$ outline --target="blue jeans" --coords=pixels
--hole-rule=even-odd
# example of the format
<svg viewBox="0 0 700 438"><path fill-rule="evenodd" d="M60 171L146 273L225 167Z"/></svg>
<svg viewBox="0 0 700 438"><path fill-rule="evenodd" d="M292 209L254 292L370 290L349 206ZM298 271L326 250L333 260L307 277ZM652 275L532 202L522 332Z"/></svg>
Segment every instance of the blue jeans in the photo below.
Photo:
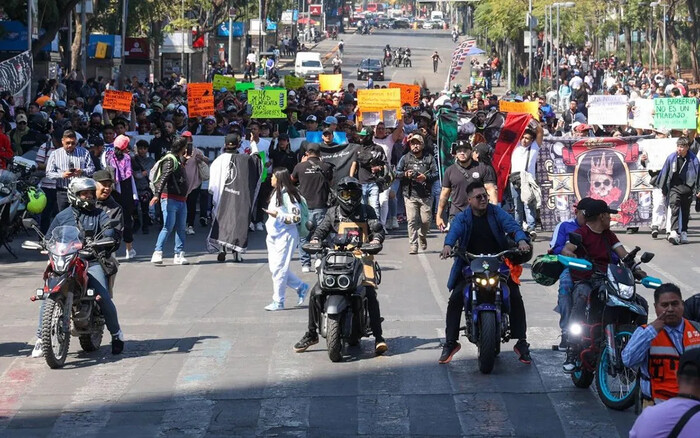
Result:
<svg viewBox="0 0 700 438"><path fill-rule="evenodd" d="M362 202L366 205L372 207L375 211L378 219L380 216L379 187L376 183L366 183L362 185L363 192L362 197Z"/></svg>
<svg viewBox="0 0 700 438"><path fill-rule="evenodd" d="M573 302L572 298L573 282L569 268L563 270L559 278L559 285L557 307L554 309L560 314L559 325L561 330L566 330L569 323L569 319Z"/></svg>
<svg viewBox="0 0 700 438"><path fill-rule="evenodd" d="M98 303L105 320L106 326L112 335L117 334L120 330L116 308L108 292L108 283L107 278L100 264L96 261L89 263L88 272L88 288L94 289L95 293L101 297ZM39 322L37 330L37 337L41 340L42 322L42 314L43 316L46 301L42 300L39 316Z"/></svg>
<svg viewBox="0 0 700 438"><path fill-rule="evenodd" d="M186 237L186 221L187 211L186 202L170 199L160 199L161 207L163 215L163 227L159 234L154 251L163 251L163 247L170 234L174 229L176 233L175 238L175 253L178 254L184 250L184 245Z"/></svg>
<svg viewBox="0 0 700 438"><path fill-rule="evenodd" d="M440 180L438 178L433 184L431 188L431 194L433 201L432 212L433 210L433 217L437 218L437 213L439 202L440 195L442 187Z"/></svg>
<svg viewBox="0 0 700 438"><path fill-rule="evenodd" d="M524 216L527 226L527 231L533 231L535 228L535 213L536 205L527 205L521 200L520 191L513 184L509 184L514 208L514 217L519 226L522 226Z"/></svg>
<svg viewBox="0 0 700 438"><path fill-rule="evenodd" d="M300 237L299 242L299 249L300 259L302 266L311 266L311 256L306 252L302 250L302 245L306 243L310 240L311 234L306 237ZM321 208L317 209L309 209L308 221L311 221L315 227L322 221L326 213L327 208ZM307 225L303 224L301 225L305 227Z"/></svg>
<svg viewBox="0 0 700 438"><path fill-rule="evenodd" d="M501 72L496 70L495 72L494 70L493 77L496 82L497 82L497 86L501 87L500 86L501 82Z"/></svg>
<svg viewBox="0 0 700 438"><path fill-rule="evenodd" d="M399 179L395 179L392 184L391 189L396 195L393 200L390 197L389 204L389 218L396 218L400 214L405 214L405 206L403 197L401 192Z"/></svg>

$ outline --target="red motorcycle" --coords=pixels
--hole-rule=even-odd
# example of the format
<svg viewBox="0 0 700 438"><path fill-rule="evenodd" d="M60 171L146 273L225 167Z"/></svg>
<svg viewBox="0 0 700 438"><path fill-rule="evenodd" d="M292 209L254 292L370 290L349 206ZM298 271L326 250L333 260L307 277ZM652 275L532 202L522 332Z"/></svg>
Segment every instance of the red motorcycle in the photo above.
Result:
<svg viewBox="0 0 700 438"><path fill-rule="evenodd" d="M32 301L41 300L45 301L41 318L41 336L43 355L49 367L54 369L63 367L68 353L71 335L78 336L82 350L89 352L99 349L102 341L105 321L98 303L100 298L93 289L88 287L88 268L99 252L110 249L116 240L98 235L91 239L83 237L76 226L61 226L54 228L50 236L44 236L40 231L34 219L26 219L22 222L26 228L34 229L41 238L41 242L25 241L22 245L23 249L48 251L49 262L43 276L44 287L36 289L35 295L30 298ZM71 331L71 320L74 326Z"/></svg>

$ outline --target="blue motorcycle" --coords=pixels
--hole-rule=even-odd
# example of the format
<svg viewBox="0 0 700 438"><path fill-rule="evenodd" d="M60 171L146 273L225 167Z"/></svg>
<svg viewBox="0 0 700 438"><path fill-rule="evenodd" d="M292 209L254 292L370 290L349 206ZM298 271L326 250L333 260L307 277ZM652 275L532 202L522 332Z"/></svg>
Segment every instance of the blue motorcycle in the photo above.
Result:
<svg viewBox="0 0 700 438"><path fill-rule="evenodd" d="M462 270L462 275L467 282L464 292L464 303L466 318L465 333L469 341L478 347L478 364L480 372L487 374L491 372L494 366L496 358L500 352L500 342L507 343L511 338L509 317L510 311L510 291L507 284L511 269L504 263L504 258L510 255L518 255L522 253L517 249L506 250L496 254L472 254L455 247L452 252L453 257L457 256L466 262Z"/></svg>

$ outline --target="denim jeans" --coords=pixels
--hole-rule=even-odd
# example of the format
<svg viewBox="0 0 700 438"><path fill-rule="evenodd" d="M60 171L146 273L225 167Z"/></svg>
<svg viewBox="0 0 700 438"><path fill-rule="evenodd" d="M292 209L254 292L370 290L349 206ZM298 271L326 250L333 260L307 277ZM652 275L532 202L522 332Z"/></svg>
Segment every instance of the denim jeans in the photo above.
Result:
<svg viewBox="0 0 700 438"><path fill-rule="evenodd" d="M163 247L170 234L174 229L176 233L175 238L175 253L177 254L183 251L186 237L186 219L187 211L186 202L166 198L160 200L163 217L163 227L159 234L154 251L163 251Z"/></svg>
<svg viewBox="0 0 700 438"><path fill-rule="evenodd" d="M509 184L513 202L514 204L514 217L519 226L522 226L523 218L527 224L527 231L531 231L535 229L536 213L535 211L536 207L535 205L527 205L521 200L520 189L517 189L513 184Z"/></svg>
<svg viewBox="0 0 700 438"><path fill-rule="evenodd" d="M396 195L393 199L389 198L389 218L396 218L400 214L405 214L405 206L403 196L401 192L400 185L400 180L396 179L392 184L391 189Z"/></svg>
<svg viewBox="0 0 700 438"><path fill-rule="evenodd" d="M380 217L379 189L377 183L366 183L362 185L363 193L362 198L362 202L367 205L373 208L378 218Z"/></svg>
<svg viewBox="0 0 700 438"><path fill-rule="evenodd" d="M559 283L557 307L554 309L560 314L559 325L562 331L567 330L569 323L569 319L573 303L572 294L574 284L573 284L569 268L563 270L559 278Z"/></svg>
<svg viewBox="0 0 700 438"><path fill-rule="evenodd" d="M88 288L94 289L95 293L101 297L98 303L105 320L106 325L110 333L114 335L120 331L120 327L118 321L117 311L108 291L108 283L107 278L100 264L96 261L90 263L88 270ZM37 330L37 337L41 340L42 322L42 314L43 316L46 301L42 299L39 315L39 322Z"/></svg>
<svg viewBox="0 0 700 438"><path fill-rule="evenodd" d="M299 250L301 265L304 266L311 266L311 256L306 252L302 250L302 245L306 243L310 240L311 234L306 237L300 237L299 242ZM320 208L318 209L309 209L309 213L308 220L312 222L315 227L322 221L326 213L327 208ZM301 225L305 227L307 225L303 224Z"/></svg>

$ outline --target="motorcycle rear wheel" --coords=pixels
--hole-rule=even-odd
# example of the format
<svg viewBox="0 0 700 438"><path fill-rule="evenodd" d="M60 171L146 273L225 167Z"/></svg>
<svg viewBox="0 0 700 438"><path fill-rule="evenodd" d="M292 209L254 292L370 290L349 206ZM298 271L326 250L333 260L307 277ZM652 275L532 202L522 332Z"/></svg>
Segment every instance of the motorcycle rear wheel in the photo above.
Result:
<svg viewBox="0 0 700 438"><path fill-rule="evenodd" d="M599 397L604 404L608 407L615 410L625 410L634 405L636 400L639 389L639 381L635 371L626 367L615 377L610 377L617 380L619 386L619 390L615 390L610 387L608 380L609 375L608 370L610 366L608 355L605 350L607 346L603 344L599 356L595 374L595 379L596 387ZM616 327L615 339L617 348L621 351L627 343L636 329L635 325L625 324Z"/></svg>
<svg viewBox="0 0 700 438"><path fill-rule="evenodd" d="M70 331L64 331L62 325L62 320L64 316L65 296L60 295L49 297L46 301L44 311L42 317L42 331L41 335L42 343L42 352L48 366L53 369L62 368L66 359L70 342Z"/></svg>
<svg viewBox="0 0 700 438"><path fill-rule="evenodd" d="M494 366L500 339L495 313L490 311L485 311L480 313L479 318L478 359L479 370L484 374L490 374Z"/></svg>
<svg viewBox="0 0 700 438"><path fill-rule="evenodd" d="M326 337L328 354L329 358L332 362L340 362L342 359L342 352L341 323L340 325L341 315L335 314L333 315L328 315L327 320L327 332Z"/></svg>
<svg viewBox="0 0 700 438"><path fill-rule="evenodd" d="M83 351L88 352L92 352L97 350L100 348L103 336L104 327L103 323L96 331L91 334L81 335L79 337L80 344Z"/></svg>

